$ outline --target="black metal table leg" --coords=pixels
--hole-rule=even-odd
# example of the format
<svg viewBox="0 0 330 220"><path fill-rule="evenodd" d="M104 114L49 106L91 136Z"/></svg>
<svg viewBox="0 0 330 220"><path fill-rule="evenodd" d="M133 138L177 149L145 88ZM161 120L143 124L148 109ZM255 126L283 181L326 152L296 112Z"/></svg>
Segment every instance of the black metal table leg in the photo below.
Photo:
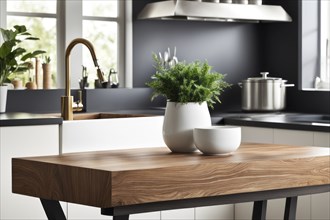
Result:
<svg viewBox="0 0 330 220"><path fill-rule="evenodd" d="M124 215L122 216L113 216L113 220L129 220L129 215Z"/></svg>
<svg viewBox="0 0 330 220"><path fill-rule="evenodd" d="M296 220L296 216L297 202L297 196L295 197L290 197L286 198L285 211L284 216L284 220Z"/></svg>
<svg viewBox="0 0 330 220"><path fill-rule="evenodd" d="M252 220L265 220L266 218L267 202L267 200L263 200L261 201L255 201L254 203L252 216Z"/></svg>
<svg viewBox="0 0 330 220"><path fill-rule="evenodd" d="M60 201L48 200L44 199L40 199L45 212L47 216L48 220L66 220L66 216L65 216L61 206L59 202Z"/></svg>

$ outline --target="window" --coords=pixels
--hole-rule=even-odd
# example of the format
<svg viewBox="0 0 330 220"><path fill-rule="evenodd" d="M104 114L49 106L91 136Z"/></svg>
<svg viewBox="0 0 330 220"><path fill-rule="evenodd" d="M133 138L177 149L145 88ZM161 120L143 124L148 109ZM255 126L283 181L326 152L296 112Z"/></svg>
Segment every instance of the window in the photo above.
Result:
<svg viewBox="0 0 330 220"><path fill-rule="evenodd" d="M328 1L320 1L320 31L320 71L320 79L325 82L328 82L330 85L330 75L329 71L330 71L329 63L330 63L329 59L330 59L329 55L330 51L329 47L330 35L330 2Z"/></svg>
<svg viewBox="0 0 330 220"><path fill-rule="evenodd" d="M83 11L82 15L83 19L82 28L83 32L82 36L87 39L93 42L98 58L98 62L104 72L107 71L108 73L111 68L118 69L117 62L118 64L118 27L119 23L118 16L118 1L97 1L83 0L82 11ZM83 64L89 67L89 69L94 69L93 61L91 59L89 51L84 46L83 51ZM96 79L96 74L91 74L92 79Z"/></svg>
<svg viewBox="0 0 330 220"><path fill-rule="evenodd" d="M125 53L130 53L129 48L131 38L127 34L131 33L130 29L130 17L128 15L131 5L131 1L114 0L33 0L0 0L0 21L1 27L10 28L14 25L18 24L27 26L29 32L35 36L40 38L40 40L23 46L30 50L41 49L47 51L47 56L51 57L52 70L54 78L54 87L63 88L65 79L64 72L64 67L65 47L75 38L82 37L92 42L95 49L99 64L106 76L112 67L118 72L121 86L130 86L128 74L131 70L129 56ZM82 76L82 65L86 66L87 68L90 87L93 87L96 76L96 71L92 60L88 50L83 46L78 46L72 52L70 57L71 67L71 88L79 88L79 81ZM26 82L33 73L26 73L24 79Z"/></svg>
<svg viewBox="0 0 330 220"><path fill-rule="evenodd" d="M329 50L330 8L330 1L316 0L318 1L299 1L301 13L300 32L300 63L299 67L301 86L301 90L324 91L330 91L329 59Z"/></svg>
<svg viewBox="0 0 330 220"><path fill-rule="evenodd" d="M33 5L30 1L26 1L8 0L4 3L6 3L7 12L6 15L6 22L5 27L12 27L17 24L24 24L28 29L31 34L32 32L34 36L37 36L41 39L38 41L31 41L24 43L23 47L30 51L38 49L47 51L47 55L53 58L56 57L56 49L57 51L56 38L57 33L56 24L56 1L33 1ZM32 70L27 73L14 76L12 77L19 77L25 82L29 81L34 78L35 71ZM56 67L57 64L56 59L52 59L52 64ZM56 68L53 68L52 74L55 78ZM42 85L41 79L39 76L39 85ZM53 78L54 87L57 79ZM35 65L34 59L32 62Z"/></svg>

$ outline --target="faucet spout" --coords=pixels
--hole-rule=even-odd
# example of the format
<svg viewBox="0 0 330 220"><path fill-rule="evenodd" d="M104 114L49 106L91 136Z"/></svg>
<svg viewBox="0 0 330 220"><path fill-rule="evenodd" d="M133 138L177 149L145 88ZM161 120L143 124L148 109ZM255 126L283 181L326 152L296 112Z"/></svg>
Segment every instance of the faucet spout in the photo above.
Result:
<svg viewBox="0 0 330 220"><path fill-rule="evenodd" d="M93 45L87 40L82 38L76 38L69 44L66 50L65 57L65 96L61 96L61 114L63 118L63 120L73 120L73 97L71 96L70 81L70 64L69 60L72 49L78 44L82 44L86 46L89 50L93 60L94 64L97 69L97 74L102 84L105 81L102 73L99 67Z"/></svg>

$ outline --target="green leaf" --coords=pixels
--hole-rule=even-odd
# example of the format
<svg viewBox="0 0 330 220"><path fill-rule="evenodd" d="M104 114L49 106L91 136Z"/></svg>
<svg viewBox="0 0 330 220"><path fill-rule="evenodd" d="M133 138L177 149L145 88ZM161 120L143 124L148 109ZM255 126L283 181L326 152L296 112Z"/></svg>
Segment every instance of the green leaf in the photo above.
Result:
<svg viewBox="0 0 330 220"><path fill-rule="evenodd" d="M14 28L18 33L23 33L27 31L27 30L26 26L22 25L15 25Z"/></svg>
<svg viewBox="0 0 330 220"><path fill-rule="evenodd" d="M26 36L31 36L31 34L27 32L21 34L19 35Z"/></svg>
<svg viewBox="0 0 330 220"><path fill-rule="evenodd" d="M4 58L3 59L10 54L10 53L15 45L15 43L11 41L6 41L1 45L0 50L0 58Z"/></svg>
<svg viewBox="0 0 330 220"><path fill-rule="evenodd" d="M6 29L0 28L1 35L3 39L3 42L0 47L0 84L3 84L4 81L11 77L10 74L18 72L22 73L30 68L30 63L24 61L30 58L33 58L41 54L45 53L45 51L37 50L32 52L28 52L23 48L18 46L23 42L29 40L39 40L39 38L31 36L27 31L26 27L23 25L17 25L12 29Z"/></svg>
<svg viewBox="0 0 330 220"><path fill-rule="evenodd" d="M36 57L36 56L47 52L41 50L37 50L35 51L34 52L25 54L21 59L23 61L27 60L28 59Z"/></svg>
<svg viewBox="0 0 330 220"><path fill-rule="evenodd" d="M6 30L1 28L0 29L2 35L2 39L3 37L4 42L9 41L11 41L15 39L17 35L14 31L10 30Z"/></svg>
<svg viewBox="0 0 330 220"><path fill-rule="evenodd" d="M29 37L25 38L25 40L39 40L39 38L33 37Z"/></svg>

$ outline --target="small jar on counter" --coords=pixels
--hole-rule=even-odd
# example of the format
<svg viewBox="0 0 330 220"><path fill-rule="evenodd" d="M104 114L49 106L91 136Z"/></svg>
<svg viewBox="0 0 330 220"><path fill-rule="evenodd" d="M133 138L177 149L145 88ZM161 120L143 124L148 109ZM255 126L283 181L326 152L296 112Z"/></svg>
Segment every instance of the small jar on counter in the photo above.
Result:
<svg viewBox="0 0 330 220"><path fill-rule="evenodd" d="M118 88L119 86L119 79L118 74L113 68L111 69L110 70L108 79L109 85L112 88Z"/></svg>
<svg viewBox="0 0 330 220"><path fill-rule="evenodd" d="M262 5L262 0L249 0L249 4L258 5Z"/></svg>

